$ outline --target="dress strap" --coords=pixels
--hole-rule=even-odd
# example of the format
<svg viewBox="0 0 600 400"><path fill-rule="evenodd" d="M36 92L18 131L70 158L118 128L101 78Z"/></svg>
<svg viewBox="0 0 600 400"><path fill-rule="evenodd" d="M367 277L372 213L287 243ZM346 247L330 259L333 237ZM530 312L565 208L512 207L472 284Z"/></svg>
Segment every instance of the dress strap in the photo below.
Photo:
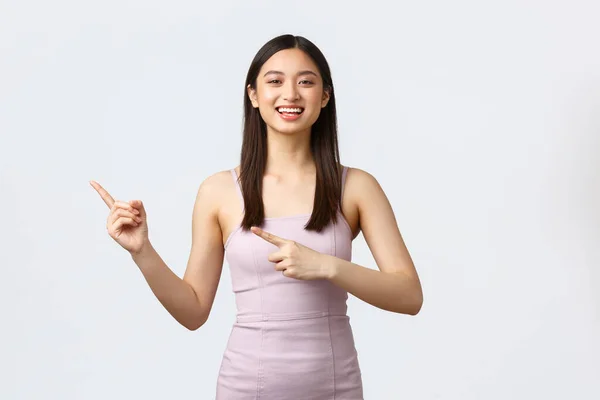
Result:
<svg viewBox="0 0 600 400"><path fill-rule="evenodd" d="M237 193L241 203L242 209L244 209L244 201L242 191L239 183L239 179L235 170L235 168L230 170L235 184Z"/></svg>

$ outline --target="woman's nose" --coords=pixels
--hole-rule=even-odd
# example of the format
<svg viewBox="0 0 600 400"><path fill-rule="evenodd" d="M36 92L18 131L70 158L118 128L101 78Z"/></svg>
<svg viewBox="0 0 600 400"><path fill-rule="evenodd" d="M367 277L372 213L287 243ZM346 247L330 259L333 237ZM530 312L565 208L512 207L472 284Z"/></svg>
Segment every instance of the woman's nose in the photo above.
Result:
<svg viewBox="0 0 600 400"><path fill-rule="evenodd" d="M293 101L298 99L299 97L299 93L295 84L292 82L291 84L287 84L284 90L284 94L283 99L287 101Z"/></svg>

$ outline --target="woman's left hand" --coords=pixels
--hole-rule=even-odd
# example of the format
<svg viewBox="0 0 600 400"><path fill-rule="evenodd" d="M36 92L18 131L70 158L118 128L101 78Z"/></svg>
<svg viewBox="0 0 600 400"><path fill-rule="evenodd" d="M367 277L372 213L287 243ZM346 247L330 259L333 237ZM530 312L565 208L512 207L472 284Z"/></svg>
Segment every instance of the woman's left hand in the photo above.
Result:
<svg viewBox="0 0 600 400"><path fill-rule="evenodd" d="M330 269L327 260L327 256L294 241L281 238L273 234L267 232L257 227L252 227L251 231L258 236L268 242L278 247L278 251L270 254L268 258L270 262L275 263L275 270L282 271L283 275L287 277L303 280L329 279L330 275Z"/></svg>

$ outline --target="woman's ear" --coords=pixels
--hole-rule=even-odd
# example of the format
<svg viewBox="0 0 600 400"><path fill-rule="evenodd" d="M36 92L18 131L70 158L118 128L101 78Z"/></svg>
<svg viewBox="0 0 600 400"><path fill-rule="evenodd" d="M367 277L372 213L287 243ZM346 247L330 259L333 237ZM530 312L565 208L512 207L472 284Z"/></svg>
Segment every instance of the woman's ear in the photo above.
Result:
<svg viewBox="0 0 600 400"><path fill-rule="evenodd" d="M257 99L256 90L252 88L253 87L249 84L247 87L247 93L251 102L253 107L256 108L258 108L258 103Z"/></svg>
<svg viewBox="0 0 600 400"><path fill-rule="evenodd" d="M331 90L330 87L326 87L328 88L324 88L323 92L322 101L322 108L326 107L330 99L331 94Z"/></svg>

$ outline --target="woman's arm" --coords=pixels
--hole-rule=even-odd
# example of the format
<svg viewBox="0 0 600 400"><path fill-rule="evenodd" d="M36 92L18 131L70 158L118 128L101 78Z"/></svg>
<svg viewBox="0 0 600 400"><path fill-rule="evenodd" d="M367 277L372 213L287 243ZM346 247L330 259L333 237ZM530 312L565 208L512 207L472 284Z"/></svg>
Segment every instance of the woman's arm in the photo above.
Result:
<svg viewBox="0 0 600 400"><path fill-rule="evenodd" d="M418 278L401 272L383 272L367 268L336 257L328 256L329 260L330 281L364 301L379 308L389 311L405 314L415 315L420 311L423 301L423 296Z"/></svg>
<svg viewBox="0 0 600 400"><path fill-rule="evenodd" d="M353 167L348 173L346 187L349 197L356 199L361 230L377 264L379 271L364 267L333 256L325 256L324 260L330 281L366 302L384 310L406 314L415 315L420 311L423 301L422 287L415 267L401 235L391 206L384 192L374 177L366 172Z"/></svg>
<svg viewBox="0 0 600 400"><path fill-rule="evenodd" d="M223 179L216 174L204 181L199 187L193 211L192 222L192 247L186 270L183 279L178 277L165 263L150 243L137 253L131 255L133 259L140 269L155 296L170 314L182 325L191 330L197 329L205 323L210 313L220 278L223 262L224 253L221 232L217 217L219 206L219 181Z"/></svg>

